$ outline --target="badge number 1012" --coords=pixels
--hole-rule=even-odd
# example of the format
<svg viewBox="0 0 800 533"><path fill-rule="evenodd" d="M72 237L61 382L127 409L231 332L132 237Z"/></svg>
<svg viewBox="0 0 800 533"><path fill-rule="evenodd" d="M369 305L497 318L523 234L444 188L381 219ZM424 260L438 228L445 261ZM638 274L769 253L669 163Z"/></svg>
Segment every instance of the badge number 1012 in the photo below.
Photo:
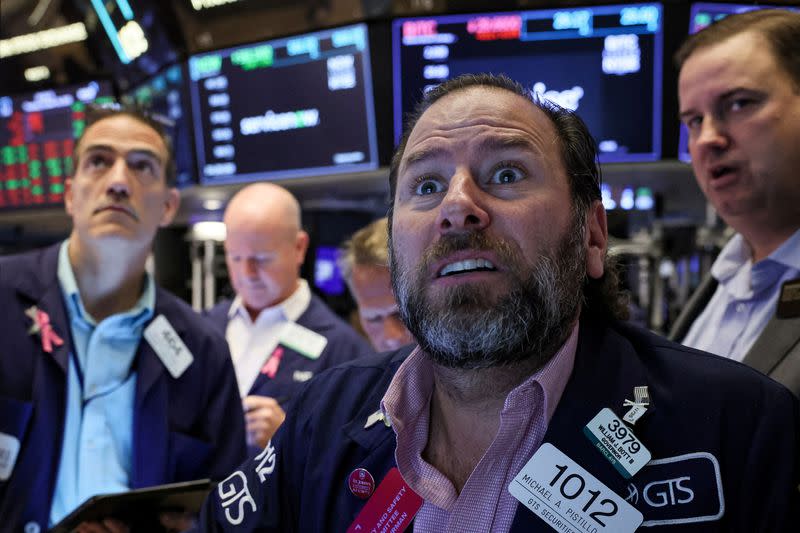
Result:
<svg viewBox="0 0 800 533"><path fill-rule="evenodd" d="M544 443L510 484L508 488L510 493L554 529L563 533L580 532L598 533L603 532L624 533L633 532L642 522L644 515L570 458L551 444Z"/></svg>

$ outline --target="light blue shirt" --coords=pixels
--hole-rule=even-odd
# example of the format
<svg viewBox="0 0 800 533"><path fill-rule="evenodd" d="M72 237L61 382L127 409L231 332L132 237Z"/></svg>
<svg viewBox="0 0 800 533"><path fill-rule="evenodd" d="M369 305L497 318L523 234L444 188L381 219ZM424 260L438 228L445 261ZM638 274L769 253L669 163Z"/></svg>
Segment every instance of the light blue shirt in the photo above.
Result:
<svg viewBox="0 0 800 533"><path fill-rule="evenodd" d="M68 256L68 240L61 245L58 263L58 278L66 304L73 341L68 367L66 416L59 468L50 515L51 527L92 495L128 491L131 474L134 406L136 375L131 368L146 322L152 317L155 303L155 287L151 276L147 275L143 293L134 307L126 312L110 316L98 324L85 310Z"/></svg>
<svg viewBox="0 0 800 533"><path fill-rule="evenodd" d="M742 361L765 327L774 315L782 283L800 276L800 229L768 257L753 264L751 258L751 250L741 235L737 234L727 243L712 266L711 274L720 284L708 304L692 325L682 344L736 360Z"/></svg>

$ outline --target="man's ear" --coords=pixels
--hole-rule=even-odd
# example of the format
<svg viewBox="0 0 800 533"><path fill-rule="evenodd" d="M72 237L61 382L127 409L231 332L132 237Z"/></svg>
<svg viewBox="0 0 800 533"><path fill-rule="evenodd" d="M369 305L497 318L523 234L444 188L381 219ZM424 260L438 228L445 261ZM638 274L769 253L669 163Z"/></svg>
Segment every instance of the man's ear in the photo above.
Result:
<svg viewBox="0 0 800 533"><path fill-rule="evenodd" d="M298 267L304 263L310 239L308 233L301 229L297 234L295 246L296 260Z"/></svg>
<svg viewBox="0 0 800 533"><path fill-rule="evenodd" d="M167 194L165 200L165 209L159 224L159 227L165 227L169 225L176 215L180 205L180 194L176 187L172 187L167 190Z"/></svg>
<svg viewBox="0 0 800 533"><path fill-rule="evenodd" d="M586 257L586 267L587 273L590 278L597 279L601 278L604 272L604 266L608 243L608 236L606 212L601 200L595 200L587 211L586 230L585 235Z"/></svg>

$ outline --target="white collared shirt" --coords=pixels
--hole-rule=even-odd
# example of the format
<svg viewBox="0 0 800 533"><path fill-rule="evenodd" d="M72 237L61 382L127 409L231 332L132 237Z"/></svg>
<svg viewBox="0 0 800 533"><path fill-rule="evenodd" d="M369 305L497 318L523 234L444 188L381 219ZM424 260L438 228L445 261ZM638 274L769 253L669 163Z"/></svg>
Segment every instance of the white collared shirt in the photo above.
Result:
<svg viewBox="0 0 800 533"><path fill-rule="evenodd" d="M278 344L286 324L297 321L307 309L311 300L311 293L306 281L301 278L297 289L284 301L274 306L263 309L253 322L239 295L234 299L228 313L229 320L226 331L226 337L231 353L241 398L247 396L262 368Z"/></svg>
<svg viewBox="0 0 800 533"><path fill-rule="evenodd" d="M740 234L736 234L725 246L713 264L710 274L720 283L710 301L692 325L682 344L739 361L743 360L775 313L783 282L800 277L800 229L793 235L767 257L754 264L751 259L752 251Z"/></svg>

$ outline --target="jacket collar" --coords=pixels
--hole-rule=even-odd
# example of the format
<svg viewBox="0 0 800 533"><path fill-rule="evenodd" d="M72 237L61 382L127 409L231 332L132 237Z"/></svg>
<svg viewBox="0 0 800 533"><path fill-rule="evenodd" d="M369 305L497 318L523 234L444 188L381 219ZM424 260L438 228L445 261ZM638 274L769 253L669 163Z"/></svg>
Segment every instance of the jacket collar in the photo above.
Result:
<svg viewBox="0 0 800 533"><path fill-rule="evenodd" d="M394 431L380 420L365 428L370 417L381 410L381 401L395 373L403 361L417 345L410 345L399 349L389 356L389 363L380 377L369 392L363 405L354 418L343 427L345 434L351 439L367 451L371 451L382 446L390 436L394 443Z"/></svg>
<svg viewBox="0 0 800 533"><path fill-rule="evenodd" d="M34 252L25 258L31 263L16 270L17 277L12 284L23 299L48 314L53 329L64 342L59 346L54 346L50 355L66 375L71 347L71 333L62 292L57 277L57 268L60 243ZM38 338L35 343L39 345Z"/></svg>
<svg viewBox="0 0 800 533"><path fill-rule="evenodd" d="M800 317L788 318L783 319L773 316L745 356L742 362L760 372L772 377L773 371L783 359L787 357L792 348L800 342Z"/></svg>

